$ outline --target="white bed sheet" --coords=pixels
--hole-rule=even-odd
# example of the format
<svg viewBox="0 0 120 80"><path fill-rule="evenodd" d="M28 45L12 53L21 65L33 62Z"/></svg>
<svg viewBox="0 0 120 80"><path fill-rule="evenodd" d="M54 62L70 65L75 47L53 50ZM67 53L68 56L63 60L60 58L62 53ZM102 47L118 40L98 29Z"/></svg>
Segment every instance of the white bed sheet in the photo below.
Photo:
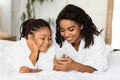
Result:
<svg viewBox="0 0 120 80"><path fill-rule="evenodd" d="M75 71L66 72L56 71L44 71L37 73L25 73L23 74L17 73L14 71L9 70L12 68L10 63L9 62L6 57L7 57L7 54L4 54L4 48L7 47L8 47L14 43L15 42L9 41L0 40L0 80L120 80L120 61L119 63L120 59L120 53L119 51L114 53L110 53L109 55L111 55L107 58L111 58L109 60L109 66L110 66L108 70L105 72L96 72L92 74L88 73L82 73ZM107 49L110 50L112 49Z"/></svg>
<svg viewBox="0 0 120 80"><path fill-rule="evenodd" d="M110 68L112 69L107 71L109 72L97 73L99 72L91 74L89 73L82 73L74 71L68 72L53 71L45 71L37 73L27 73L23 74L12 72L8 72L8 73L1 76L0 80L120 80L120 68L116 68L116 70L114 66L114 69Z"/></svg>

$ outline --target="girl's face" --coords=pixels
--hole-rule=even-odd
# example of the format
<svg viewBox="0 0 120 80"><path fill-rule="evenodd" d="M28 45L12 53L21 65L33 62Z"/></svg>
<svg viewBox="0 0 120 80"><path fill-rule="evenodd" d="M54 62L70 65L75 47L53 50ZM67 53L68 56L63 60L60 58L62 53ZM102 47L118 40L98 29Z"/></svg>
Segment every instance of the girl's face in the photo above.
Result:
<svg viewBox="0 0 120 80"><path fill-rule="evenodd" d="M80 32L81 31L83 27L81 26L77 23L71 20L65 19L64 19L60 21L60 33L62 37L70 43L73 44L79 42L80 42L81 39Z"/></svg>
<svg viewBox="0 0 120 80"><path fill-rule="evenodd" d="M45 27L44 28L40 28L39 30L34 32L33 39L40 52L46 52L51 45L52 44L52 40L51 36L52 34L49 28Z"/></svg>

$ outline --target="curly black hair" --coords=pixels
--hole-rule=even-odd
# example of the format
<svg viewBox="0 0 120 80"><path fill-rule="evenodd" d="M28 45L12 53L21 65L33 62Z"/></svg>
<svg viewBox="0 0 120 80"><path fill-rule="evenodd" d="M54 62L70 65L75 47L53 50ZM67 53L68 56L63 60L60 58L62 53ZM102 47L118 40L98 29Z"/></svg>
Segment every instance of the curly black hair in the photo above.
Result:
<svg viewBox="0 0 120 80"><path fill-rule="evenodd" d="M20 33L21 31L20 35L21 33L20 38L21 39L23 37L27 39L28 39L28 34L33 34L33 31L37 31L39 29L43 27L47 27L51 30L50 26L48 22L42 19L30 19L25 21L21 24L20 29Z"/></svg>
<svg viewBox="0 0 120 80"><path fill-rule="evenodd" d="M81 8L72 4L68 4L68 5L64 7L57 17L56 22L56 38L55 38L57 43L61 46L59 47L62 47L62 43L64 40L65 39L61 36L60 31L60 22L62 19L66 19L74 21L81 25L83 25L83 30L82 28L80 35L81 33L81 38L85 40L85 43L84 48L88 48L89 46L94 44L94 37L93 36L94 34L98 36L101 32L102 31L99 32L96 26L93 22L90 16Z"/></svg>

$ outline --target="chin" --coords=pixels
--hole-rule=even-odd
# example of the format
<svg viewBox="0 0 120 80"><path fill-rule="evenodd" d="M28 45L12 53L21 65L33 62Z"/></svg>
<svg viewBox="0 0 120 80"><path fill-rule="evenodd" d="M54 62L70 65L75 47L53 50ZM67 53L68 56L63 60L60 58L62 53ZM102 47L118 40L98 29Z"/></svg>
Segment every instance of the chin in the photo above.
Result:
<svg viewBox="0 0 120 80"><path fill-rule="evenodd" d="M39 51L41 52L45 52L49 49L43 49L45 48L41 49L43 48L39 48Z"/></svg>
<svg viewBox="0 0 120 80"><path fill-rule="evenodd" d="M48 49L43 49L45 50L41 50L41 52L47 52Z"/></svg>
<svg viewBox="0 0 120 80"><path fill-rule="evenodd" d="M74 42L72 41L67 41L71 44Z"/></svg>

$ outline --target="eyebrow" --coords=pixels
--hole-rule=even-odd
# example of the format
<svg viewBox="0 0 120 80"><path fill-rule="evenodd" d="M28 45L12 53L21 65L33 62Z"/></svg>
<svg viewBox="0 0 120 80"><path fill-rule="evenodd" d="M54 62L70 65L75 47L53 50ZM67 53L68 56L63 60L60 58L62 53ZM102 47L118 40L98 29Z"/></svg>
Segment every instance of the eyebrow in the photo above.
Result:
<svg viewBox="0 0 120 80"><path fill-rule="evenodd" d="M71 26L66 29L72 28L76 27L75 26ZM65 29L63 28L59 27L61 28L59 29Z"/></svg>
<svg viewBox="0 0 120 80"><path fill-rule="evenodd" d="M74 26L69 26L71 27L67 27L69 28L76 27Z"/></svg>

